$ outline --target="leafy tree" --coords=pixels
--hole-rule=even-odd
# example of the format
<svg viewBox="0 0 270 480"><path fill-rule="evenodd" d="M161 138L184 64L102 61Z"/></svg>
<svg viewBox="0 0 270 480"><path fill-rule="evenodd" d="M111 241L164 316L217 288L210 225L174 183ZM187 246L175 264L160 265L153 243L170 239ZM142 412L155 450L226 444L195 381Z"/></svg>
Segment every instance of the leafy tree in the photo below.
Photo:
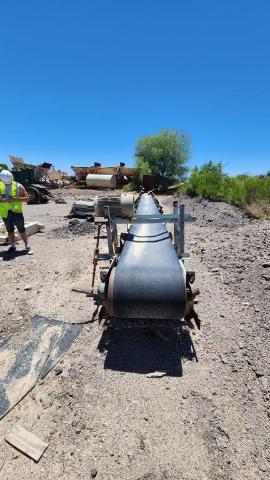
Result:
<svg viewBox="0 0 270 480"><path fill-rule="evenodd" d="M188 170L186 166L186 163L190 155L190 140L189 136L181 132L174 130L161 130L156 134L142 137L137 141L135 153L136 163L141 175L148 174L154 174L157 178L159 187L166 188L171 184L178 180L183 180Z"/></svg>
<svg viewBox="0 0 270 480"><path fill-rule="evenodd" d="M2 163L0 163L0 171L3 170L8 170L8 166L6 164Z"/></svg>

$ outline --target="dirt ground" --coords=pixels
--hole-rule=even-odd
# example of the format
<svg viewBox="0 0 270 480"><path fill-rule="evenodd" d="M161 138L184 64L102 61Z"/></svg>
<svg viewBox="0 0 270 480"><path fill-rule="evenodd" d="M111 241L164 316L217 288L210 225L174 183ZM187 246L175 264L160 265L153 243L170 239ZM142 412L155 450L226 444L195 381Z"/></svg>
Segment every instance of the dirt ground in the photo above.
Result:
<svg viewBox="0 0 270 480"><path fill-rule="evenodd" d="M103 331L97 322L86 324L69 351L45 379L0 421L0 478L25 480L84 479L163 480L270 480L269 403L270 248L270 222L250 219L231 206L186 198L187 212L197 217L197 223L186 226L186 245L193 257L185 264L196 271L196 282L201 291L197 310L202 322L202 331L194 329L190 336L167 332L167 342L148 331ZM7 262L4 253L6 247L0 246L1 302L0 339L31 332L31 317L36 314L71 322L83 322L91 320L95 307L92 299L83 294L72 292L71 287L90 288L94 239L93 228L76 236L68 226L67 215L74 198L91 196L94 192L66 190L64 194L68 204L25 205L25 220L43 222L46 230L30 237L33 256L20 255ZM36 463L17 451L4 441L4 436L17 422L50 444L40 462ZM167 377L149 379L145 374L155 370L168 371ZM170 211L173 197L160 197L166 211ZM191 347L191 339L196 350L196 356Z"/></svg>

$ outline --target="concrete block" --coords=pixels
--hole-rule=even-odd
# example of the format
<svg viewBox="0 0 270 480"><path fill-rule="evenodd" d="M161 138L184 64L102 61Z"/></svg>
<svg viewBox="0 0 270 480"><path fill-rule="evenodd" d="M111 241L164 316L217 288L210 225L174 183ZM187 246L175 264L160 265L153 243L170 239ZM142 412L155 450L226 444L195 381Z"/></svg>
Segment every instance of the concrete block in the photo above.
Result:
<svg viewBox="0 0 270 480"><path fill-rule="evenodd" d="M25 222L25 227L27 235L30 236L38 232L42 231L45 227L44 225L38 222ZM6 239L7 241L8 235L5 226L3 222L0 222L0 243L5 243ZM20 236L17 230L17 228L15 228L15 237L16 241L20 241Z"/></svg>

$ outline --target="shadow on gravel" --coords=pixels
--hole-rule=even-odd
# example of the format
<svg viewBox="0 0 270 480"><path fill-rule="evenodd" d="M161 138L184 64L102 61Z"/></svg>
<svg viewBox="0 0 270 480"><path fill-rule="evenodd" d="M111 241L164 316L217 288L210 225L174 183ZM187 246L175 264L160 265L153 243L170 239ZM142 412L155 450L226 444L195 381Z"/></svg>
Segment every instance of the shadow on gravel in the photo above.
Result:
<svg viewBox="0 0 270 480"><path fill-rule="evenodd" d="M183 376L182 360L197 360L196 352L190 334L187 332L176 333L175 331L162 331L162 336L166 336L166 340L160 338L154 331L133 329L126 329L118 330L110 328L104 332L97 348L101 352L106 352L106 358L104 364L104 369L134 373L146 374L156 371L167 372L168 376Z"/></svg>
<svg viewBox="0 0 270 480"><path fill-rule="evenodd" d="M2 260L5 261L11 261L15 259L17 257L27 255L27 252L24 250L20 250L13 253L9 253L6 251L0 251L0 258L4 259Z"/></svg>

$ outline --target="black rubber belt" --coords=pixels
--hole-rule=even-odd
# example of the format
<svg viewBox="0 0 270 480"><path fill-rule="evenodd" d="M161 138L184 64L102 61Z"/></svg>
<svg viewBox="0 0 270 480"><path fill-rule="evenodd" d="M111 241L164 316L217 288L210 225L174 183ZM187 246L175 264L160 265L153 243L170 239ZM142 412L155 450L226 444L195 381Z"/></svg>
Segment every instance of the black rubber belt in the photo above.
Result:
<svg viewBox="0 0 270 480"><path fill-rule="evenodd" d="M115 272L113 292L113 303L114 317L123 318L173 319L180 319L184 315L186 299L185 276L183 265L179 263L177 255L164 223L136 224L131 227L119 259ZM151 195L142 194L136 213L140 215L147 214L157 215L159 211Z"/></svg>

